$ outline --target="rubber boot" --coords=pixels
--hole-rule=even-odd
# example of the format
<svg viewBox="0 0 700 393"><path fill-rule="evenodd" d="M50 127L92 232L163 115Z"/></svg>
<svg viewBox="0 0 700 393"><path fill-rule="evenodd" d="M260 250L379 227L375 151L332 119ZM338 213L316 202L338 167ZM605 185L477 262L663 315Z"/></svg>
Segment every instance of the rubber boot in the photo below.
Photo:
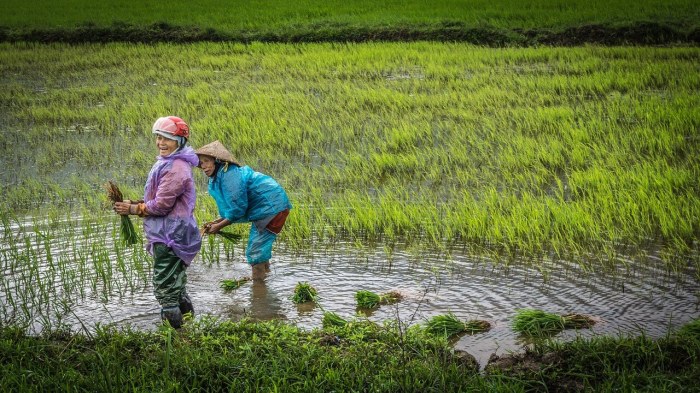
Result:
<svg viewBox="0 0 700 393"><path fill-rule="evenodd" d="M188 313L191 313L191 317L194 317L194 309L191 300L187 294L185 294L181 299L179 304L179 308L182 314L184 315Z"/></svg>
<svg viewBox="0 0 700 393"><path fill-rule="evenodd" d="M182 325L183 315L178 306L174 306L172 307L168 307L162 308L161 313L161 319L164 321L168 321L171 327L175 329L179 329Z"/></svg>

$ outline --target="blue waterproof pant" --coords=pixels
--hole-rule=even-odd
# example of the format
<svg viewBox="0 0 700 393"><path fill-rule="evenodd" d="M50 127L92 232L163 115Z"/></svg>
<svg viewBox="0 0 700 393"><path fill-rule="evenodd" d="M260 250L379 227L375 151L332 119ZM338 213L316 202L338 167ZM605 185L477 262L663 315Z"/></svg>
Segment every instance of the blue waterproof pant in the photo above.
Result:
<svg viewBox="0 0 700 393"><path fill-rule="evenodd" d="M248 242L246 250L246 257L249 264L253 265L269 261L272 255L272 247L277 237L278 236L266 228L259 232L255 224L253 224L250 229Z"/></svg>

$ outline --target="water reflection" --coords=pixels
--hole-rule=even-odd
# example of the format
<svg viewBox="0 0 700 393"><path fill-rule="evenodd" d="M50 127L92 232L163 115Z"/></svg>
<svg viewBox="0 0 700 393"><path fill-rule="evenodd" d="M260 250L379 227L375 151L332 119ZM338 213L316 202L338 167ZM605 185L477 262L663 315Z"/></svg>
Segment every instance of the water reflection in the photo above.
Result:
<svg viewBox="0 0 700 393"><path fill-rule="evenodd" d="M278 294L273 290L270 290L267 285L265 280L253 280L251 286L249 316L256 320L260 320L287 319L282 306L282 300Z"/></svg>

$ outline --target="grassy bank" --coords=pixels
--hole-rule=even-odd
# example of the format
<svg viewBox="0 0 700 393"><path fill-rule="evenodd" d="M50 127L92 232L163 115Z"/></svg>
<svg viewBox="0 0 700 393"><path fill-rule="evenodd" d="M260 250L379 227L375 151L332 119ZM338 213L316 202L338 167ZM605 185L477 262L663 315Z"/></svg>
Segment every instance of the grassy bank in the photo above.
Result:
<svg viewBox="0 0 700 393"><path fill-rule="evenodd" d="M299 2L271 1L228 1L212 0L197 2L174 1L166 4L125 1L95 2L76 0L22 2L15 0L0 3L0 40L12 41L65 42L107 42L114 41L147 42L235 41L296 42L359 41L382 40L398 41L415 40L459 41L490 45L529 45L536 44L577 45L583 43L616 44L665 44L683 42L697 44L700 40L700 14L695 2L687 0L675 0L664 2L656 0L603 2L599 1L534 0L515 2L505 0L487 1L480 0L404 1L303 1Z"/></svg>
<svg viewBox="0 0 700 393"><path fill-rule="evenodd" d="M700 51L696 48L575 48L485 49L468 45L424 43L398 44L247 45L210 43L194 45L3 45L0 54L0 116L6 129L0 143L0 164L13 170L2 172L0 212L6 225L25 214L69 216L108 213L102 184L113 178L128 197L138 196L154 157L150 127L153 120L165 113L177 113L192 125L194 147L220 138L242 162L276 177L287 189L295 208L281 239L294 247L309 247L313 242L331 244L337 240L382 242L389 248L400 242L440 250L464 243L478 252L539 257L550 254L571 256L586 266L616 262L616 253L661 248L669 263L687 267L689 253L696 252L700 232L699 125ZM197 171L199 193L197 216L202 221L217 215L212 200L205 195L205 177Z"/></svg>
<svg viewBox="0 0 700 393"><path fill-rule="evenodd" d="M697 320L683 328L681 333L654 341L646 338L630 338L578 339L569 343L540 343L526 353L493 358L482 375L469 354L452 352L444 339L435 338L416 327L398 329L396 325L353 324L342 328L305 332L281 323L219 322L204 319L177 332L164 328L157 332L120 331L104 328L88 336L53 332L40 337L27 337L18 329L7 327L0 328L0 353L4 362L0 372L0 385L11 391L217 391L375 391L379 392L528 391L692 391L700 373L700 339Z"/></svg>

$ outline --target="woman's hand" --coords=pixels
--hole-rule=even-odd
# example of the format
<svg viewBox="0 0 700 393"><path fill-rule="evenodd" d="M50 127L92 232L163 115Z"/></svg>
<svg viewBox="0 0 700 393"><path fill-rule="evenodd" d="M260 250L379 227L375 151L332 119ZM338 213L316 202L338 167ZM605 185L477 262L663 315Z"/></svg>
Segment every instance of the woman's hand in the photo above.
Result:
<svg viewBox="0 0 700 393"><path fill-rule="evenodd" d="M127 215L132 214L131 211L131 206L132 206L129 200L125 200L127 201L119 202L115 202L113 206L113 209L117 214L122 215Z"/></svg>
<svg viewBox="0 0 700 393"><path fill-rule="evenodd" d="M215 234L219 232L223 226L222 226L220 222L216 223L211 223L211 224L208 228L207 233L211 234Z"/></svg>
<svg viewBox="0 0 700 393"><path fill-rule="evenodd" d="M200 231L201 234L215 234L219 232L222 228L230 224L230 221L220 218L219 219L205 223L202 227Z"/></svg>

